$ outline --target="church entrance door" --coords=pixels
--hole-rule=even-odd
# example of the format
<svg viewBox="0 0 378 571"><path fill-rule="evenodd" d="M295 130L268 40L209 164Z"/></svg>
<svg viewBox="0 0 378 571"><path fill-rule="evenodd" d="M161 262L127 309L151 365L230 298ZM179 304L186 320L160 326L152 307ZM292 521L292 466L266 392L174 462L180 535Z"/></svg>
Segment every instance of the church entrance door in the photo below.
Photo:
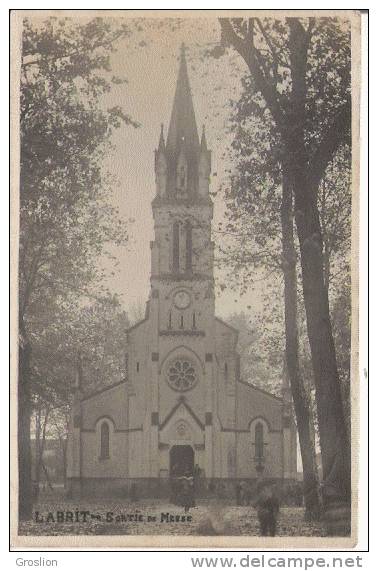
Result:
<svg viewBox="0 0 378 571"><path fill-rule="evenodd" d="M194 451L191 445L174 445L170 450L170 477L180 477L186 475L193 475L194 463Z"/></svg>

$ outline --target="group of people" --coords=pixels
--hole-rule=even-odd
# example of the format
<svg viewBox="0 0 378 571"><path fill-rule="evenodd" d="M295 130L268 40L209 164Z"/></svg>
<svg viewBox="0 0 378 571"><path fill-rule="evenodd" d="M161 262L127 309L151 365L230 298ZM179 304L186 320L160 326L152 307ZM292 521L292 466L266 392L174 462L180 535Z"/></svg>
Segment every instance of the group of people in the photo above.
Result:
<svg viewBox="0 0 378 571"><path fill-rule="evenodd" d="M195 507L195 481L193 475L189 474L182 475L172 479L171 486L171 499L172 503L184 507L185 512L189 511L191 507Z"/></svg>
<svg viewBox="0 0 378 571"><path fill-rule="evenodd" d="M173 468L173 472L174 476L171 481L171 501L177 505L180 505L184 507L185 512L189 511L191 507L195 507L195 495L197 488L198 479L200 476L200 470L198 465L196 464L192 470L188 469L183 471L183 474L177 476L177 469L175 465Z"/></svg>
<svg viewBox="0 0 378 571"><path fill-rule="evenodd" d="M255 491L251 499L251 491L246 487L245 483L241 482L236 485L236 501L237 505L252 505L256 508L261 536L275 536L279 511L279 500L272 487L267 483L262 482ZM198 483L199 471L196 466L192 472L188 471L183 475L172 478L171 487L171 501L177 505L183 506L186 514L191 508L196 506L195 496L198 489Z"/></svg>
<svg viewBox="0 0 378 571"><path fill-rule="evenodd" d="M194 478L190 475L185 476L177 477L175 484L175 503L184 507L185 513L189 512L190 508L195 506L195 497Z"/></svg>

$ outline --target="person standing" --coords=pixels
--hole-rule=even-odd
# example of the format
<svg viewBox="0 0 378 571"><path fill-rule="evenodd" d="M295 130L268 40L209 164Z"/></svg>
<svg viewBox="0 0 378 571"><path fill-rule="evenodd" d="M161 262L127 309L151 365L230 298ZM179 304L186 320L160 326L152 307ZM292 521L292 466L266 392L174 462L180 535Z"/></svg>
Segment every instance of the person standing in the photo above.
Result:
<svg viewBox="0 0 378 571"><path fill-rule="evenodd" d="M191 476L186 476L181 479L181 504L184 508L185 513L189 512L190 508L195 506L194 494L194 490L193 477Z"/></svg>
<svg viewBox="0 0 378 571"><path fill-rule="evenodd" d="M271 487L266 485L262 487L256 504L257 512L260 528L260 535L265 536L270 536L274 537L276 533L277 521L279 510L279 502Z"/></svg>

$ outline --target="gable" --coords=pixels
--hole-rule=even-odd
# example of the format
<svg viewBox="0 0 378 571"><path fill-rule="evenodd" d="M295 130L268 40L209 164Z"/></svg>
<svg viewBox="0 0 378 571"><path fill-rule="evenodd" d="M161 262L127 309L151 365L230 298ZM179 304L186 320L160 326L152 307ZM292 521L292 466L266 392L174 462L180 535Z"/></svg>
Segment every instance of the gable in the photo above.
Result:
<svg viewBox="0 0 378 571"><path fill-rule="evenodd" d="M181 416L189 418L189 416L202 431L204 428L203 424L195 414L194 412L185 401L181 400L170 412L163 421L160 426L160 430L164 429L167 424L171 422L172 418L175 418Z"/></svg>
<svg viewBox="0 0 378 571"><path fill-rule="evenodd" d="M111 419L116 430L123 430L127 428L127 420L125 415L127 399L127 383L124 382L107 389L98 392L94 394L82 401L82 426L83 430L94 430L97 422L102 417L107 417Z"/></svg>
<svg viewBox="0 0 378 571"><path fill-rule="evenodd" d="M251 421L255 418L260 417L266 421L272 431L277 431L282 430L282 400L253 386L240 381L237 384L237 426L239 430L248 430Z"/></svg>
<svg viewBox="0 0 378 571"><path fill-rule="evenodd" d="M175 406L164 420L160 426L160 440L162 443L189 444L204 444L204 426L192 410L185 402L181 401Z"/></svg>

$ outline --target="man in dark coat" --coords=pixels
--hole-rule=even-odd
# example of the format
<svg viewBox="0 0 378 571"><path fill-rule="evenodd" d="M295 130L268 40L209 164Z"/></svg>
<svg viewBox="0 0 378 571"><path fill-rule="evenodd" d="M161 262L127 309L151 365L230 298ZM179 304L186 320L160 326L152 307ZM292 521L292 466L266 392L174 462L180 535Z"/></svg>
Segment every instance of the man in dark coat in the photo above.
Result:
<svg viewBox="0 0 378 571"><path fill-rule="evenodd" d="M190 508L195 506L194 487L193 480L193 476L187 475L189 476L184 476L180 478L180 503L184 508L185 512L189 512Z"/></svg>
<svg viewBox="0 0 378 571"><path fill-rule="evenodd" d="M275 536L276 532L277 520L279 509L279 502L271 487L266 485L261 488L258 500L256 504L258 518L260 526L260 534L263 536Z"/></svg>

